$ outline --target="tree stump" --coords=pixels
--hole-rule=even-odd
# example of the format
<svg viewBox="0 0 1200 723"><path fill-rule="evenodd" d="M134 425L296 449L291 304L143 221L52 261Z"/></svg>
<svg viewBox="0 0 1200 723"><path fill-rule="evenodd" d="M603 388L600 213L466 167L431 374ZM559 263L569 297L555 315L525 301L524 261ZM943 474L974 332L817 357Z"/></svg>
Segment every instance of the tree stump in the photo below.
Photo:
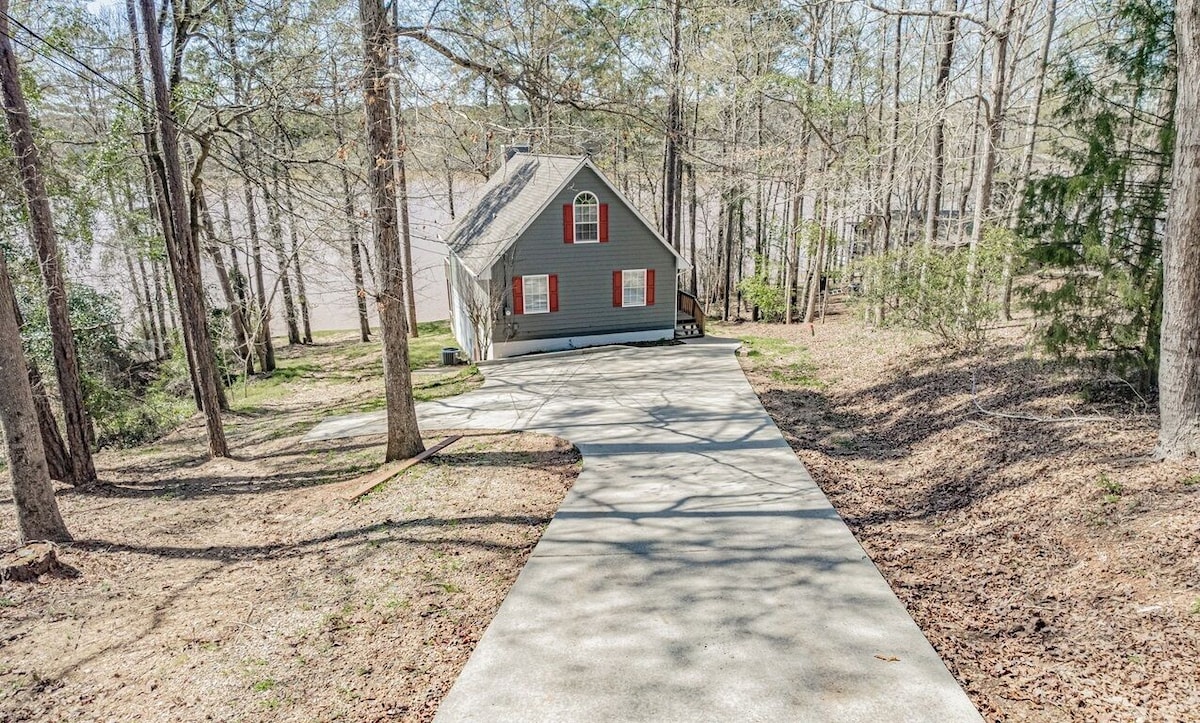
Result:
<svg viewBox="0 0 1200 723"><path fill-rule="evenodd" d="M5 553L0 558L0 581L30 582L47 573L74 571L58 561L55 550L56 546L48 542L35 542Z"/></svg>

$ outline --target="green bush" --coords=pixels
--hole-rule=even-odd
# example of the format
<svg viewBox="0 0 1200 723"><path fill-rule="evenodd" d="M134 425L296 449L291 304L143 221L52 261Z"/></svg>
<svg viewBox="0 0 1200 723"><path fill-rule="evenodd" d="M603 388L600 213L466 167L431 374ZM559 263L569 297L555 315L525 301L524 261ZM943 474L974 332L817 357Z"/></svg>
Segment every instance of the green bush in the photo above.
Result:
<svg viewBox="0 0 1200 723"><path fill-rule="evenodd" d="M762 271L756 276L744 279L738 287L747 302L758 308L765 321L781 321L787 304L784 290L770 282L766 274L767 265L761 261L758 266Z"/></svg>
<svg viewBox="0 0 1200 723"><path fill-rule="evenodd" d="M918 246L860 260L855 268L862 280L861 299L873 307L883 306L887 322L935 333L947 343L960 347L975 346L984 339L987 325L998 316L999 305L996 299L1002 282L1005 260L1017 251L1022 241L1009 231L1002 229L990 229L977 250L975 275L972 283L968 284L970 252L966 246L949 249Z"/></svg>
<svg viewBox="0 0 1200 723"><path fill-rule="evenodd" d="M173 430L194 411L191 387L182 344L176 339L173 344L174 356L160 364L135 362L120 336L123 316L117 298L82 284L70 284L68 288L68 308L73 330L85 403L95 425L98 446L124 447L152 441ZM54 363L52 342L43 292L36 276L27 273L18 286L20 303L25 323L21 331L27 354L38 365L47 384L54 386Z"/></svg>
<svg viewBox="0 0 1200 723"><path fill-rule="evenodd" d="M149 381L134 382L129 386L108 388L102 404L91 409L96 425L98 446L128 447L153 441L171 432L186 420L195 410L190 381L182 344L176 342L172 347L172 356L154 367L144 369L143 374L152 372L153 376Z"/></svg>
<svg viewBox="0 0 1200 723"><path fill-rule="evenodd" d="M97 440L98 446L128 447L153 441L172 431L188 418L195 409L190 397L183 399L153 388L140 398L126 397L124 405L116 405L105 414L96 417Z"/></svg>

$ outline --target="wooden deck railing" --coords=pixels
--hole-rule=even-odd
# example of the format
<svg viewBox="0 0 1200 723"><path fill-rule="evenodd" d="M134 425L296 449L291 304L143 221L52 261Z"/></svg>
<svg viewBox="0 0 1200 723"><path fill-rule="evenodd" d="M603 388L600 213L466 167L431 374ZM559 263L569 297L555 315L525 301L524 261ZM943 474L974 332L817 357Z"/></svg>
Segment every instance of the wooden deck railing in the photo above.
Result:
<svg viewBox="0 0 1200 723"><path fill-rule="evenodd" d="M699 331L703 335L705 331L705 314L697 298L691 294L680 289L677 293L677 310L692 317L696 324Z"/></svg>

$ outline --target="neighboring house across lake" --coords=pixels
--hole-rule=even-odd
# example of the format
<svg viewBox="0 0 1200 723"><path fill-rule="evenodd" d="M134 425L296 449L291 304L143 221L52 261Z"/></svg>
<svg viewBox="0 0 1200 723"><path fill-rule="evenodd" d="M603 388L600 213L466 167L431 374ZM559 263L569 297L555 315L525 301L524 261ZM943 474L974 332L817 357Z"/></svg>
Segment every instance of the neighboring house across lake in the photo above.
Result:
<svg viewBox="0 0 1200 723"><path fill-rule="evenodd" d="M680 306L692 312L694 299L678 290L678 275L689 265L586 157L519 153L512 154L481 190L478 202L459 219L445 240L450 250L446 271L453 333L473 360L495 359L531 353L616 343L657 341L702 333L703 320L678 310Z"/></svg>

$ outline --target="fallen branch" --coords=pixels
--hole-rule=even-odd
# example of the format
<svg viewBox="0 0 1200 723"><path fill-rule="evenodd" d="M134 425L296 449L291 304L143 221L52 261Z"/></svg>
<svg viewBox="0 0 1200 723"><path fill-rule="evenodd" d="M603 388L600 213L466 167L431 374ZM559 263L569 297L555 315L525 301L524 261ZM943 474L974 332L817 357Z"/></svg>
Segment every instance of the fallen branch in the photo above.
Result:
<svg viewBox="0 0 1200 723"><path fill-rule="evenodd" d="M376 471L359 478L345 498L351 502L355 501L409 468L417 464L440 451L456 441L462 438L462 435L454 435L446 438L436 445L427 449L416 456L403 461L387 463Z"/></svg>
<svg viewBox="0 0 1200 723"><path fill-rule="evenodd" d="M1004 413L986 409L977 401L976 386L976 377L973 369L971 385L971 401L976 410L983 414L994 417L1039 423L1066 423L1089 422L1107 422L1118 421L1116 417L1101 416L1040 417L1032 415Z"/></svg>

